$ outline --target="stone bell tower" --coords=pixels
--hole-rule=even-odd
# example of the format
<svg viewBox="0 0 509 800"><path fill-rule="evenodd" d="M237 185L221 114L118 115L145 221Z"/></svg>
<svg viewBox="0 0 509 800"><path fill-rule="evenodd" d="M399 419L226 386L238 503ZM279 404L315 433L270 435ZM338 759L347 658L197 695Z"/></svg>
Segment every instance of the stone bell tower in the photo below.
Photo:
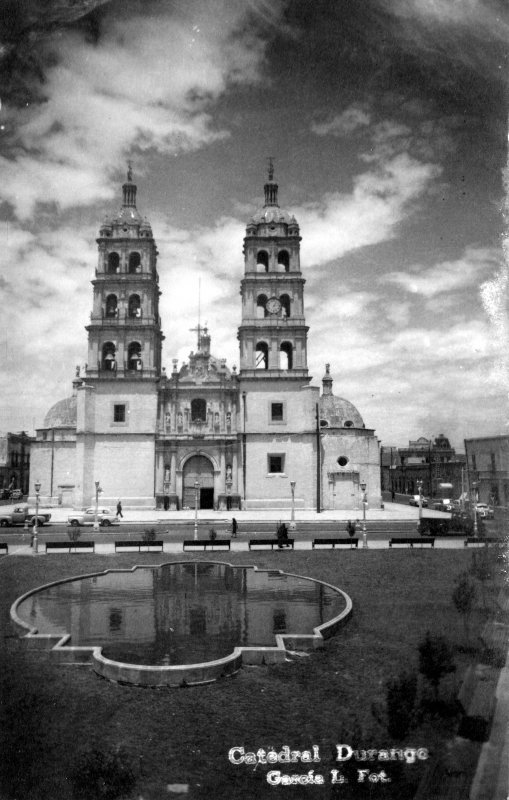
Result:
<svg viewBox="0 0 509 800"><path fill-rule="evenodd" d="M104 221L97 240L99 253L98 265L93 283L93 307L88 332L88 354L87 377L110 380L128 379L151 380L160 375L162 336L159 312L159 280L156 268L157 250L149 222L141 217L136 206L137 187L132 180L132 171L130 165L123 188L122 207L117 215Z"/></svg>
<svg viewBox="0 0 509 800"><path fill-rule="evenodd" d="M264 187L265 200L263 208L258 211L247 225L244 243L244 277L241 283L242 309L242 320L238 332L240 347L240 378L250 380L298 380L299 384L309 381L307 366L307 327L305 323L303 291L305 282L300 270L300 236L299 227L295 217L280 208L278 201L278 184L274 181L273 159L269 159L268 179Z"/></svg>

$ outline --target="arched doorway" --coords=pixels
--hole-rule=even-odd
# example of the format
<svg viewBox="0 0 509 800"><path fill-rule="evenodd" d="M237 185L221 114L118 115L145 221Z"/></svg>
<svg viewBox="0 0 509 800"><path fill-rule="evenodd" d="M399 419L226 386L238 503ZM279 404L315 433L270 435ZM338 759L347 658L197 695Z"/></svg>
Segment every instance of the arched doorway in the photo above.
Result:
<svg viewBox="0 0 509 800"><path fill-rule="evenodd" d="M198 494L199 508L205 509L214 508L214 477L213 466L210 460L206 456L199 455L193 456L185 463L183 471L183 483L182 508L195 508L195 498L196 494L195 483L198 482L199 486Z"/></svg>

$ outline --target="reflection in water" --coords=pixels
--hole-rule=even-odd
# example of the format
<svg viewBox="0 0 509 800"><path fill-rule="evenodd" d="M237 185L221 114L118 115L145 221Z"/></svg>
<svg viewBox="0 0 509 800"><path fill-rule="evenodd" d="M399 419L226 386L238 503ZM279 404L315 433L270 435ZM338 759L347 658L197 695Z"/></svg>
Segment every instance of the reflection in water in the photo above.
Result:
<svg viewBox="0 0 509 800"><path fill-rule="evenodd" d="M43 589L20 604L18 613L22 620L37 628L39 633L70 633L72 646L102 646L104 655L111 659L135 664L170 665L199 663L227 656L235 646L275 646L275 634L311 634L313 629L340 613L345 607L343 596L324 584L295 576L212 563L174 563L127 572L118 571L83 579L77 579Z"/></svg>

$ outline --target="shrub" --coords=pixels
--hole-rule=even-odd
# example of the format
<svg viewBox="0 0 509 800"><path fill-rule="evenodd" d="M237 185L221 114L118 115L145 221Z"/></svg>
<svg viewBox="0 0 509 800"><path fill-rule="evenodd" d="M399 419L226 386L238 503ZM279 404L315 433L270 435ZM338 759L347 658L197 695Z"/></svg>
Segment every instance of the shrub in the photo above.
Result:
<svg viewBox="0 0 509 800"><path fill-rule="evenodd" d="M155 528L151 528L149 529L145 529L143 533L143 541L146 543L150 543L154 541L156 537L156 532Z"/></svg>
<svg viewBox="0 0 509 800"><path fill-rule="evenodd" d="M120 750L108 751L93 749L82 754L77 760L70 776L74 797L78 800L116 800L130 791L133 787L136 781L134 772L125 753Z"/></svg>
<svg viewBox="0 0 509 800"><path fill-rule="evenodd" d="M464 623L467 644L469 644L469 619L474 606L477 592L476 586L471 580L468 573L462 573L456 580L456 585L452 595L452 599L457 611L462 615Z"/></svg>
<svg viewBox="0 0 509 800"><path fill-rule="evenodd" d="M214 528L210 528L209 531L209 537L212 541L216 539L217 537L217 533L215 529Z"/></svg>
<svg viewBox="0 0 509 800"><path fill-rule="evenodd" d="M68 537L70 541L74 543L75 542L79 539L81 535L81 531L79 527L80 526L68 526L67 531Z"/></svg>
<svg viewBox="0 0 509 800"><path fill-rule="evenodd" d="M411 726L414 714L417 691L417 677L415 673L411 673L403 672L397 677L388 681L386 691L387 727L390 736L397 739L401 739L406 736Z"/></svg>
<svg viewBox="0 0 509 800"><path fill-rule="evenodd" d="M432 636L428 630L424 640L418 645L419 655L419 670L429 682L433 688L436 700L438 697L438 690L441 679L447 674L455 671L456 667L454 663L452 649L447 640L443 637L439 635Z"/></svg>

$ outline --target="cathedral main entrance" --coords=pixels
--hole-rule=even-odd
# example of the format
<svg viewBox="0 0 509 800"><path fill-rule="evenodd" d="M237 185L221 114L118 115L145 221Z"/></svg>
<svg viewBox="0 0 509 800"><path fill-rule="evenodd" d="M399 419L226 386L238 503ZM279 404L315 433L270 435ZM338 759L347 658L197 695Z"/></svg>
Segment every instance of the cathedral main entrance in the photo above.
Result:
<svg viewBox="0 0 509 800"><path fill-rule="evenodd" d="M210 509L214 508L214 477L213 466L211 462L207 457L201 455L192 457L184 464L183 475L183 484L182 507L195 509L195 500L197 494L198 496L198 507L202 509ZM199 489L196 490L195 483L199 483Z"/></svg>

